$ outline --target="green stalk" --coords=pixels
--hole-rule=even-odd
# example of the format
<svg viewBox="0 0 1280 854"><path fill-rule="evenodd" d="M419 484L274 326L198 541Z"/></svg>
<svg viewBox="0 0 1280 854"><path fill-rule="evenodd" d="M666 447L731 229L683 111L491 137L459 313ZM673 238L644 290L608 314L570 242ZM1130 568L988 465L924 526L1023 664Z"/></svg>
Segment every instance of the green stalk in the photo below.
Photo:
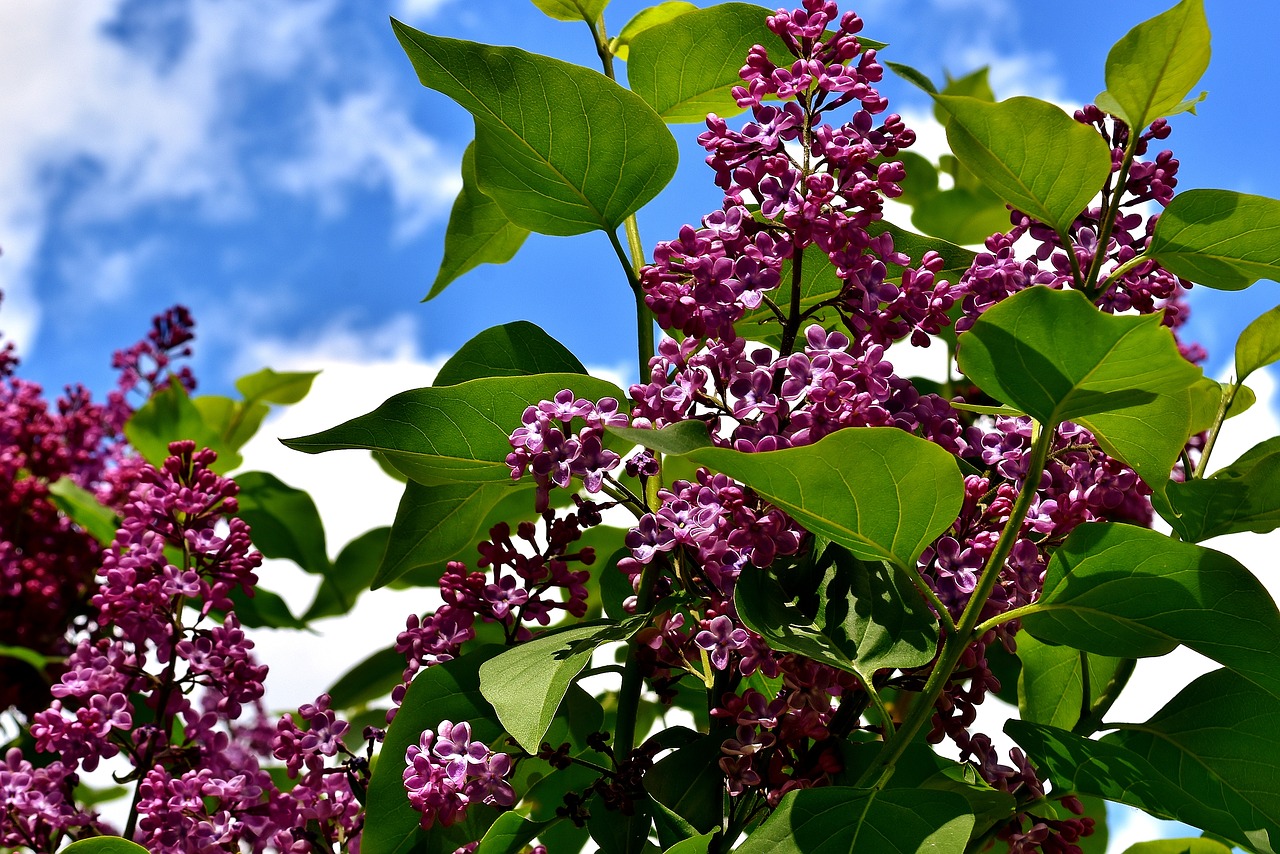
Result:
<svg viewBox="0 0 1280 854"><path fill-rule="evenodd" d="M932 717L934 705L944 690L965 650L977 637L981 611L995 586L1001 571L1012 550L1037 490L1055 433L1054 427L1042 425L1034 443L1027 475L994 551L990 556L954 633L947 636L937 662L920 695L913 701L910 711L893 737L887 740L875 762L859 778L856 786L881 788L887 783L896 763L919 732Z"/></svg>
<svg viewBox="0 0 1280 854"><path fill-rule="evenodd" d="M1093 289L1093 285L1101 271L1101 266L1104 260L1106 247L1118 216L1120 202L1135 155L1139 129L1130 128L1128 140L1125 147L1121 167L1113 193L1109 198L1107 208L1103 213L1103 221L1098 235L1097 250L1092 260L1085 280L1085 290L1095 299L1106 293L1106 288ZM1113 275L1107 279L1107 285L1117 277Z"/></svg>
<svg viewBox="0 0 1280 854"><path fill-rule="evenodd" d="M1221 396L1213 424L1209 431L1205 446L1199 461L1191 477L1195 479L1202 478L1207 470L1208 461L1213 450L1229 410L1242 383L1237 381L1232 383Z"/></svg>

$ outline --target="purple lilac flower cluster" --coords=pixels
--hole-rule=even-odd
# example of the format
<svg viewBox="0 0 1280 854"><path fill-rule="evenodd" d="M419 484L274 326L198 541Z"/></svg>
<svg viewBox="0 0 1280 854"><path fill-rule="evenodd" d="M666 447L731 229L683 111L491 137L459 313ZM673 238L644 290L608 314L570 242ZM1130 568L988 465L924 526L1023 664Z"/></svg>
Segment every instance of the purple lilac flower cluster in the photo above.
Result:
<svg viewBox="0 0 1280 854"><path fill-rule="evenodd" d="M343 843L355 851L363 819L358 795L368 777L368 760L351 753L340 739L349 727L333 715L326 695L299 710L305 732L288 715L273 727L261 704L267 668L255 660L253 647L234 613L231 595L237 589L251 595L261 555L251 548L249 527L237 516L237 485L210 469L217 454L187 441L173 443L162 467L145 466L123 506L117 538L102 557L88 627L69 656L48 708L34 714L30 730L37 750L60 758L38 775L11 754L5 784L13 789L9 811L0 814L0 840L22 838L35 852L53 851L63 836L107 831L94 814L75 811L69 792L78 771L93 771L103 760L122 759L130 769L120 779L134 782L135 793L125 834L153 852L268 850L298 854ZM261 761L274 755L298 781L287 793L278 788ZM33 824L51 829L43 838L31 840ZM326 768L326 759L341 756L340 765Z"/></svg>
<svg viewBox="0 0 1280 854"><path fill-rule="evenodd" d="M725 204L655 249L653 263L639 273L646 301L661 325L682 335L660 341L648 381L631 387L631 426L653 428L699 420L717 445L753 453L806 445L847 426L894 426L929 439L972 465L959 518L921 557L919 573L953 617L963 612L1027 477L1033 425L1026 417L971 416L896 374L886 355L897 341L923 347L952 321L961 334L989 307L1026 287L1076 287L1079 268L1103 280L1144 249L1157 218L1132 211L1136 204L1169 202L1179 162L1166 150L1121 172L1130 129L1089 106L1076 118L1095 126L1113 148L1113 173L1100 206L1082 212L1064 245L1053 230L1013 210L1009 232L993 235L958 282L942 281L943 259L928 252L914 265L875 224L905 173L894 156L915 138L896 115L875 124L888 105L873 87L882 75L874 54L856 39L863 23L826 0L806 0L802 9L769 17L769 26L797 57L789 67L776 66L761 47L751 51L735 96L752 116L740 131L712 114L701 138ZM806 558L814 540L794 521L724 475L704 471L656 490L657 506L632 501L638 520L625 537L631 555L618 564L638 590L643 569L658 563L652 602L679 588L702 595L701 607L664 611L639 637L638 658L651 686L669 700L689 672L728 688L712 714L735 724L720 763L732 795L757 794L773 805L788 790L829 783L842 767L833 739L857 727L868 702L865 687L847 674L798 656L773 651L738 619L732 594L739 574ZM1079 524L1102 519L1151 524L1150 491L1130 468L1106 455L1087 429L1060 424L1029 513L981 615L984 619L1033 602L1040 592L1049 553ZM642 488L633 493L593 456L575 467L573 454L602 429L594 425L574 434L569 405L589 407L568 391L527 411L524 426L511 436L513 475L534 469L542 511L551 487L566 488L578 476L593 493L607 482L615 494L642 495L660 468L649 452L634 453L623 468ZM951 738L991 784L1028 800L1045 792L1035 770L1016 749L1011 767L1002 764L988 736L970 732L977 704L999 687L986 658L990 643L1014 650L1018 621L1011 621L969 647L938 702L931 739ZM1157 312L1174 331L1186 321L1185 283L1149 262L1116 277L1096 300L1108 312ZM1002 832L1012 849L1076 853L1078 838L1092 832L1092 819L1051 819L1025 814ZM789 309L770 297L810 263L830 263L843 284L839 293L811 306L795 296ZM919 691L933 666L879 676L890 686ZM750 343L762 312L782 326L774 347ZM1139 157L1169 130L1163 119L1142 132L1135 146ZM804 324L825 308L834 309L843 329ZM754 676L781 682L771 696L743 683ZM852 107L853 119L839 126L828 123L831 110ZM1203 359L1203 350L1183 344L1187 359Z"/></svg>
<svg viewBox="0 0 1280 854"><path fill-rule="evenodd" d="M514 792L507 780L512 768L511 758L507 754L495 753L483 742L473 741L470 724L463 722L455 724L445 719L434 731L428 729L421 734L419 743L408 747L405 758L406 766L403 777L410 804L422 814L421 827L429 830L437 821L443 826L449 826L462 819L469 804L475 802L507 807L514 803Z"/></svg>
<svg viewBox="0 0 1280 854"><path fill-rule="evenodd" d="M46 656L59 657L71 653L68 631L73 620L87 612L87 601L102 549L94 538L57 509L49 487L63 478L93 493L107 506L119 510L143 463L125 444L122 429L133 409L126 392L137 389L149 396L161 383L154 370L140 376L136 367L143 358L150 364L169 366L179 357L189 355L194 321L180 305L156 317L146 340L114 355L113 363L122 370L119 386L100 404L81 386L70 386L52 406L39 386L14 375L19 363L10 341L0 353L0 645L23 647ZM14 659L0 657L0 709L12 708L26 716L46 706L50 697L46 680L31 667ZM194 388L194 378L184 366L182 382Z"/></svg>

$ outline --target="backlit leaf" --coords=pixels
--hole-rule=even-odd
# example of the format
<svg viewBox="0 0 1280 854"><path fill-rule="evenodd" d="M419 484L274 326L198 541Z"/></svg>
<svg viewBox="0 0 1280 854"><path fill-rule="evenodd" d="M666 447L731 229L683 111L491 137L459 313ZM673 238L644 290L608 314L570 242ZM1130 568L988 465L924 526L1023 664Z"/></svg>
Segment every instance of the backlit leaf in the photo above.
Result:
<svg viewBox="0 0 1280 854"><path fill-rule="evenodd" d="M638 34L657 25L665 23L681 15L698 10L697 6L685 0L667 0L656 5L644 8L630 19L610 42L610 50L619 60L628 61L631 42Z"/></svg>
<svg viewBox="0 0 1280 854"><path fill-rule="evenodd" d="M1174 114L1208 67L1210 56L1210 35L1202 0L1183 0L1174 7L1136 26L1114 45L1108 55L1105 70L1107 109L1133 128L1144 128L1157 118Z"/></svg>
<svg viewBox="0 0 1280 854"><path fill-rule="evenodd" d="M598 229L613 232L629 216L654 197L673 175L678 157L676 145L664 123L641 98L593 70L511 47L499 47L428 35L393 20L393 28L424 85L445 94L471 113L476 124L475 163L478 189L495 201L512 223L529 230L551 235L574 235Z"/></svg>
<svg viewBox="0 0 1280 854"><path fill-rule="evenodd" d="M1252 372L1280 360L1280 305L1261 315L1249 324L1238 338L1235 349L1235 367L1238 379L1242 381Z"/></svg>
<svg viewBox="0 0 1280 854"><path fill-rule="evenodd" d="M1225 290L1242 290L1260 279L1276 280L1280 275L1280 200L1225 190L1193 189L1176 195L1160 216L1146 253L1175 275L1209 287Z"/></svg>

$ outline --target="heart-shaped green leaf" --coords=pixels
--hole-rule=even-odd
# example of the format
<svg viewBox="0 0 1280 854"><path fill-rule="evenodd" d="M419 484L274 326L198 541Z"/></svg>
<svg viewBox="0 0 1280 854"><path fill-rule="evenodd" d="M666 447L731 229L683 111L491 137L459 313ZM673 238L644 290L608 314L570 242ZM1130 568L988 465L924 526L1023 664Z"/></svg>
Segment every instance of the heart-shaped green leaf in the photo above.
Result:
<svg viewBox="0 0 1280 854"><path fill-rule="evenodd" d="M1111 48L1106 61L1105 74L1107 89L1099 98L1099 106L1123 120L1132 128L1141 130L1157 118L1173 114L1207 69L1210 57L1210 34L1202 0L1182 0L1176 6L1136 26Z"/></svg>
<svg viewBox="0 0 1280 854"><path fill-rule="evenodd" d="M622 402L626 398L620 389L605 381L578 374L541 374L530 376L484 378L442 388L424 388L396 394L372 412L316 434L282 441L290 448L308 453L355 448L379 451L401 472L413 479L426 484L500 482L510 481L510 470L505 461L511 450L507 437L520 424L524 409L540 400L553 398L561 389L572 389L578 396L594 400L611 397Z"/></svg>
<svg viewBox="0 0 1280 854"><path fill-rule="evenodd" d="M965 850L975 820L964 799L953 793L918 789L896 789L879 792L842 787L826 787L788 792L778 806L736 851L742 854L921 854L959 854Z"/></svg>
<svg viewBox="0 0 1280 854"><path fill-rule="evenodd" d="M748 486L811 530L843 545L859 557L873 561L888 560L899 566L911 566L926 545L947 529L956 518L963 500L963 480L954 457L933 443L895 428L853 428L836 431L810 446L758 453L746 453L712 446L701 422L684 422L657 432L620 427L611 433L666 454L687 456L691 461L723 473Z"/></svg>
<svg viewBox="0 0 1280 854"><path fill-rule="evenodd" d="M1204 547L1180 542L1148 529L1113 523L1087 523L1076 528L1051 559L1041 596L1022 621L1025 629L1038 639L1105 655L1134 658L1164 655L1182 643L1238 673L1280 698L1280 612L1262 584L1232 557Z"/></svg>
<svg viewBox="0 0 1280 854"><path fill-rule="evenodd" d="M1161 214L1146 253L1175 275L1212 288L1227 290L1242 290L1260 279L1276 280L1280 275L1280 200L1216 189L1193 189L1176 195Z"/></svg>
<svg viewBox="0 0 1280 854"><path fill-rule="evenodd" d="M1189 390L1203 374L1181 356L1170 331L1162 325L1159 316L1114 316L1101 313L1081 293L1031 286L990 308L959 341L959 364L964 374L992 397L1019 408L1047 427L1071 420L1091 430L1105 451L1130 465L1160 495L1190 433L1193 415Z"/></svg>
<svg viewBox="0 0 1280 854"><path fill-rule="evenodd" d="M473 142L465 150L462 161L462 187L452 207L445 235L443 257L434 282L424 301L432 299L463 274L482 264L504 264L514 256L531 232L511 222L498 204L479 190L476 177L474 147Z"/></svg>
<svg viewBox="0 0 1280 854"><path fill-rule="evenodd" d="M1111 159L1108 146L1093 128L1077 122L1054 105L1033 98L1017 97L993 104L966 96L940 95L934 99L949 115L946 123L948 142L959 161L1005 202L1063 233L1102 187L1110 173Z"/></svg>
<svg viewBox="0 0 1280 854"><path fill-rule="evenodd" d="M434 388L455 385L475 379L505 376L524 376L545 373L568 373L587 374L586 369L570 351L535 324L521 320L486 329L468 341L449 358L437 374L433 383Z"/></svg>
<svg viewBox="0 0 1280 854"><path fill-rule="evenodd" d="M612 232L630 215L651 200L674 175L679 152L665 124L641 98L595 71L511 47L499 47L428 35L393 20L393 28L424 85L447 95L472 114L476 124L475 161L478 189L497 203L510 222L528 230L551 235L574 235L598 229Z"/></svg>

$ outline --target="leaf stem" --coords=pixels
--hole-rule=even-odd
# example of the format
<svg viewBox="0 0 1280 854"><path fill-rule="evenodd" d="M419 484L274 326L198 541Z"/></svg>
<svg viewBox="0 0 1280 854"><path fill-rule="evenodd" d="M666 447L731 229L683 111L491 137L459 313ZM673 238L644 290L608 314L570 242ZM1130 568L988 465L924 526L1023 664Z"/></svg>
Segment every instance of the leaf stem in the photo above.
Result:
<svg viewBox="0 0 1280 854"><path fill-rule="evenodd" d="M1217 438L1226 419L1227 414L1242 383L1238 381L1233 381L1221 396L1214 421L1208 433L1205 445L1200 458L1191 477L1195 479L1203 478L1206 471L1209 458L1216 444Z"/></svg>
<svg viewBox="0 0 1280 854"><path fill-rule="evenodd" d="M1081 717L1071 732L1087 737L1102 728L1102 719L1108 713L1134 673L1137 660L1125 658L1121 660L1112 676L1097 699L1090 707L1087 714Z"/></svg>
<svg viewBox="0 0 1280 854"><path fill-rule="evenodd" d="M1088 291L1087 295L1095 300L1106 294L1114 282L1125 275L1138 266L1150 260L1146 255L1140 254L1120 264L1099 286L1095 291Z"/></svg>
<svg viewBox="0 0 1280 854"><path fill-rule="evenodd" d="M1098 236L1094 257L1091 261L1086 280L1086 291L1092 294L1094 299L1106 293L1106 289L1117 276L1114 272L1105 282L1106 287L1100 287L1095 293L1092 287L1100 273L1106 254L1106 249L1117 218L1128 175L1135 157L1138 137L1141 129L1129 128L1129 134L1124 150L1121 168L1114 188L1107 202Z"/></svg>
<svg viewBox="0 0 1280 854"><path fill-rule="evenodd" d="M879 755L858 780L855 786L883 785L907 747L933 715L934 705L943 692L964 652L976 637L982 611L1016 542L1037 490L1056 431L1056 425L1042 425L1035 439L1025 480L994 550L988 559L954 633L946 637L937 661L920 695L914 701L907 716L893 737L887 740Z"/></svg>

